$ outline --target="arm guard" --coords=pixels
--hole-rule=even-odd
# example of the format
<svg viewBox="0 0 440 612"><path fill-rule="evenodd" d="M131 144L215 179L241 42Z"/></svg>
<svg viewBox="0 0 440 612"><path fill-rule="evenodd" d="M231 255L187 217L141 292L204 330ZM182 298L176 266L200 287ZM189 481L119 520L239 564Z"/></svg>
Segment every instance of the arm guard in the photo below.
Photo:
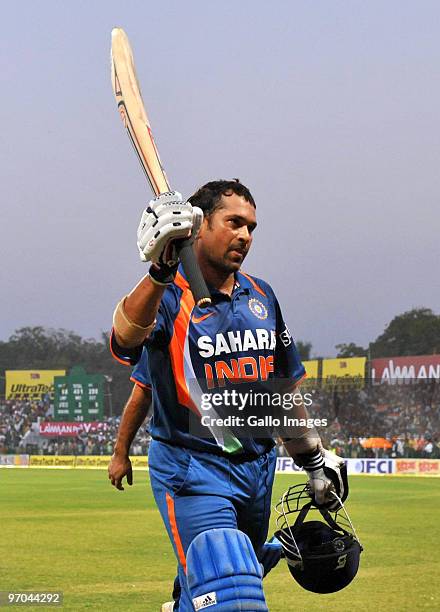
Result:
<svg viewBox="0 0 440 612"><path fill-rule="evenodd" d="M125 311L125 305L126 295L118 304L114 312L113 319L113 325L118 343L127 348L133 348L142 344L146 338L150 335L153 330L156 323L156 320L146 327L141 326L133 322L127 315Z"/></svg>

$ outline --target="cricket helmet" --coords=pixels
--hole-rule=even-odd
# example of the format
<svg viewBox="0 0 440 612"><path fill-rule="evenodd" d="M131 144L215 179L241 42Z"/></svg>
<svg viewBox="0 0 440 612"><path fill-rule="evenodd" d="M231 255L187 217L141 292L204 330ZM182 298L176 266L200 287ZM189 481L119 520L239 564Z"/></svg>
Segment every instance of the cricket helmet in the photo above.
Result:
<svg viewBox="0 0 440 612"><path fill-rule="evenodd" d="M277 523L278 530L275 535L281 543L290 573L300 586L311 592L323 594L336 592L346 587L356 575L359 567L360 555L363 549L341 499L339 509L335 512L314 505L311 499L308 485L301 484L290 487L283 495L275 508L278 514ZM305 520L309 513L313 514L313 520Z"/></svg>

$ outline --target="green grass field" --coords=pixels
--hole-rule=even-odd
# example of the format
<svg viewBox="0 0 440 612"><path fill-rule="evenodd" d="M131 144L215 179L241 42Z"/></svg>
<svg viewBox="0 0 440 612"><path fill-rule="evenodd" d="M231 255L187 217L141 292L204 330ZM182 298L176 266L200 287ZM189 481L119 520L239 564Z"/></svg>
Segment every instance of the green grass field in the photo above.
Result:
<svg viewBox="0 0 440 612"><path fill-rule="evenodd" d="M0 473L0 513L1 535L0 590L63 590L65 610L134 611L156 612L169 597L175 569L174 556L152 496L146 471L135 471L135 484L123 492L112 489L103 470L4 469ZM351 586L338 594L326 596L314 595L302 590L291 578L283 562L265 579L265 590L270 612L303 611L320 611L324 609L400 612L410 610L440 610L439 563L440 523L440 480L434 478L358 477L352 477L349 511L364 546L359 574ZM274 489L274 501L291 484L300 481L299 476L278 476ZM25 609L43 609L32 606Z"/></svg>

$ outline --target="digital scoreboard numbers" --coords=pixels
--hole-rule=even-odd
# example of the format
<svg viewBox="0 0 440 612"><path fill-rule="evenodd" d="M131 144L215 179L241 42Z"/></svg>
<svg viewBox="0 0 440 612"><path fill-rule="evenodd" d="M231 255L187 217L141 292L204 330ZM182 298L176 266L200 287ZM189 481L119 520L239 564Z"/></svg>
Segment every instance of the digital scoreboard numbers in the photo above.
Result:
<svg viewBox="0 0 440 612"><path fill-rule="evenodd" d="M96 380L90 380L87 384L87 390L88 413L91 421L101 420L103 416L104 400L104 375L95 375L92 377Z"/></svg>
<svg viewBox="0 0 440 612"><path fill-rule="evenodd" d="M82 367L78 367L73 368L68 376L59 377L55 377L54 382L55 397L54 404L54 417L56 421L72 421L89 422L102 420L104 409L104 375L97 374L88 375Z"/></svg>
<svg viewBox="0 0 440 612"><path fill-rule="evenodd" d="M65 377L54 377L54 396L55 416L56 420L66 420L66 421L70 420L70 414L69 401L68 396L69 392L67 383L61 382Z"/></svg>

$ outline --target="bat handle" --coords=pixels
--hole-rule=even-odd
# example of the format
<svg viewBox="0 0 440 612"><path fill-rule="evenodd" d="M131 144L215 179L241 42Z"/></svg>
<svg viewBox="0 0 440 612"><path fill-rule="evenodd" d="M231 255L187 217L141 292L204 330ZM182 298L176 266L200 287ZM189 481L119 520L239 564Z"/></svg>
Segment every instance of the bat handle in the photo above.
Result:
<svg viewBox="0 0 440 612"><path fill-rule="evenodd" d="M185 274L190 286L196 305L203 308L209 306L211 303L211 297L203 276L196 260L192 245L189 240L183 240L179 252L179 258L182 263Z"/></svg>

